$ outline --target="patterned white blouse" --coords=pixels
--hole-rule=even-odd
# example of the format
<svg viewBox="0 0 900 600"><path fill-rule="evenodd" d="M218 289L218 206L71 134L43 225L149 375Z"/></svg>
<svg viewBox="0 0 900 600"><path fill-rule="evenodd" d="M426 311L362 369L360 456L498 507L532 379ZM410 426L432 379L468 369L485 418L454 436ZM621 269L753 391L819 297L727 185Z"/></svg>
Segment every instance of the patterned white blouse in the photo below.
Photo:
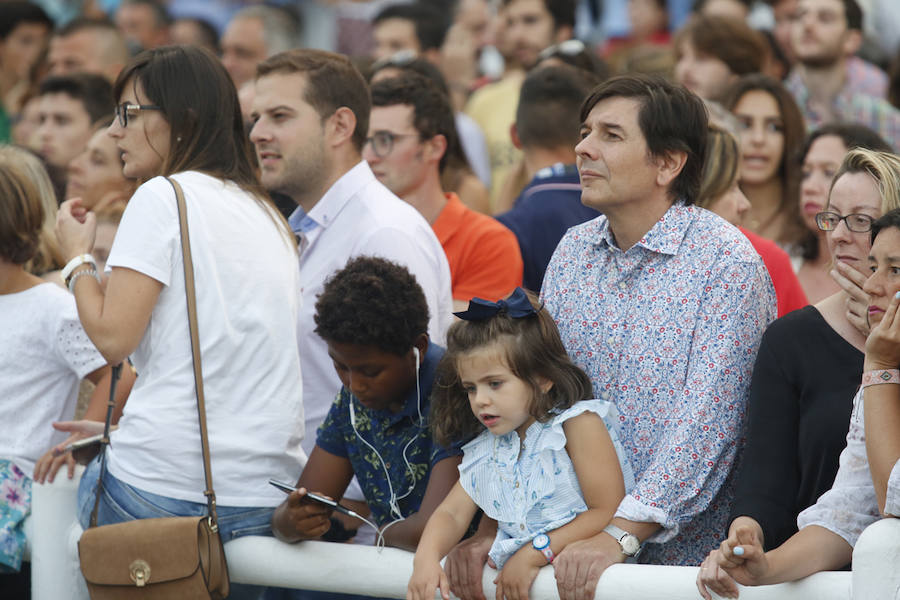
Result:
<svg viewBox="0 0 900 600"><path fill-rule="evenodd" d="M847 445L840 455L838 471L831 489L823 494L815 504L806 509L798 515L798 528L817 525L836 533L853 546L865 528L881 518L867 458L865 432L863 393L861 389L855 396L847 438ZM900 515L900 461L893 467L889 480L885 510L887 514Z"/></svg>

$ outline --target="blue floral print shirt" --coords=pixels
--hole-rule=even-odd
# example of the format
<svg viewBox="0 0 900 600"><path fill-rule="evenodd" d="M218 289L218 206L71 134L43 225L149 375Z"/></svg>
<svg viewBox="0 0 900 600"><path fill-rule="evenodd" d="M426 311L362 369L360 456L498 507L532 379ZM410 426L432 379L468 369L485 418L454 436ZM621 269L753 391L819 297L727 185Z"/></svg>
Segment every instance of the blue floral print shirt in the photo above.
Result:
<svg viewBox="0 0 900 600"><path fill-rule="evenodd" d="M620 505L616 516L631 520L661 523L662 529L652 536L638 560L657 564L698 565L724 534L733 492L733 473L743 432L746 403L751 374L762 333L775 314L776 302L772 282L758 254L739 230L706 209L675 203L631 249L621 251L604 216L570 229L560 243L547 270L541 297L558 324L562 340L573 361L590 375L595 394L614 403L620 414L620 436L633 466L637 484Z"/></svg>

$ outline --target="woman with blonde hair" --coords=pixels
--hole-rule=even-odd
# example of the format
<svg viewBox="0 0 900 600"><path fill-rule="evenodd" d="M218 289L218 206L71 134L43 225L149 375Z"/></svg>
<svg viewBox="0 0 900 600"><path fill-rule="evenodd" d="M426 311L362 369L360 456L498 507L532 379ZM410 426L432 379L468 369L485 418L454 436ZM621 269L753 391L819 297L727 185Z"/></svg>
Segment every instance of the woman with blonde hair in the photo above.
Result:
<svg viewBox="0 0 900 600"><path fill-rule="evenodd" d="M837 569L849 562L851 549L864 519L844 524L855 533L848 537L829 531L829 502L819 498L833 486L840 487L839 456L852 437L847 433L856 392L859 388L868 331L859 331L848 318L846 308L847 293L843 290L812 306L808 306L774 321L763 335L750 387L744 465L737 486L727 539L705 559L696 583L704 598L711 598L707 589L732 598L738 594L735 580L748 586L797 579L818 570ZM900 207L900 156L855 148L847 154L833 180L825 210L817 215L818 226L827 232L828 248L834 260L869 276L873 225L881 216ZM743 559L733 550L739 545L746 553ZM762 567L760 561L765 549L769 562ZM877 302L870 298L870 319ZM781 560L793 556L790 566Z"/></svg>
<svg viewBox="0 0 900 600"><path fill-rule="evenodd" d="M26 541L21 525L30 511L32 481L43 479L38 466L45 451L64 437L50 426L53 421L73 416L80 382L84 377L97 384L110 373L106 361L89 340L79 322L74 300L69 293L27 271L25 265L33 261L40 244L45 218L43 202L30 153L3 146L0 150L0 330L3 342L0 346L0 420L4 425L0 430L0 572L0 590L15 597L27 597L21 590L28 578L19 573Z"/></svg>
<svg viewBox="0 0 900 600"><path fill-rule="evenodd" d="M792 268L789 256L773 242L753 233L742 226L744 218L750 208L750 203L739 187L740 165L740 153L737 138L721 126L711 122L708 133L706 157L703 170L700 190L695 204L714 212L739 228L750 241L763 260L771 277L776 294L779 317L808 304L806 297Z"/></svg>
<svg viewBox="0 0 900 600"><path fill-rule="evenodd" d="M57 201L49 175L38 157L28 150L18 146L0 145L0 160L6 163L17 163L27 172L30 179L34 184L36 197L41 203L44 217L39 236L38 246L32 258L25 264L25 268L28 272L42 277L48 281L58 282L52 275L63 266L64 261L55 232L57 209Z"/></svg>

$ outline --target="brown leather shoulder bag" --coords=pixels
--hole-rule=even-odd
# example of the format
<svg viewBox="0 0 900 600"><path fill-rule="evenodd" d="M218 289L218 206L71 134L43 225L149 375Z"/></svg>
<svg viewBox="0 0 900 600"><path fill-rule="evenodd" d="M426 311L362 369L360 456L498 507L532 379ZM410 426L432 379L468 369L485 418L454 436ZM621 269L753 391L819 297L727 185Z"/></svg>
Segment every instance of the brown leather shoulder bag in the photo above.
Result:
<svg viewBox="0 0 900 600"><path fill-rule="evenodd" d="M102 445L100 476L90 526L82 535L78 544L81 569L86 581L92 600L149 599L224 599L229 594L229 577L223 545L218 530L215 495L213 487L206 422L193 269L188 231L186 206L182 189L175 180L168 178L175 191L178 207L196 395L206 484L208 515L203 517L182 517L143 519L112 525L96 527L97 512L102 486L111 417L114 406L115 384L121 364L115 367Z"/></svg>

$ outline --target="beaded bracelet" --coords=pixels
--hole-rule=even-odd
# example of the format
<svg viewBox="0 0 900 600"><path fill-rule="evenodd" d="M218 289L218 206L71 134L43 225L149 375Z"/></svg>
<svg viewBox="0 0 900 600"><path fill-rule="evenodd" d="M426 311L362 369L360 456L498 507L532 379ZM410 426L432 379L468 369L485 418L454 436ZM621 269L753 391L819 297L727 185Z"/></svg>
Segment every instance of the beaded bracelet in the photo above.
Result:
<svg viewBox="0 0 900 600"><path fill-rule="evenodd" d="M74 294L75 283L79 277L88 274L94 276L96 280L100 283L100 279L97 270L93 268L89 268L76 272L69 278L68 285L69 292Z"/></svg>
<svg viewBox="0 0 900 600"><path fill-rule="evenodd" d="M864 372L862 378L861 388L863 389L872 385L889 384L900 384L900 369L892 369L888 370L875 370Z"/></svg>

